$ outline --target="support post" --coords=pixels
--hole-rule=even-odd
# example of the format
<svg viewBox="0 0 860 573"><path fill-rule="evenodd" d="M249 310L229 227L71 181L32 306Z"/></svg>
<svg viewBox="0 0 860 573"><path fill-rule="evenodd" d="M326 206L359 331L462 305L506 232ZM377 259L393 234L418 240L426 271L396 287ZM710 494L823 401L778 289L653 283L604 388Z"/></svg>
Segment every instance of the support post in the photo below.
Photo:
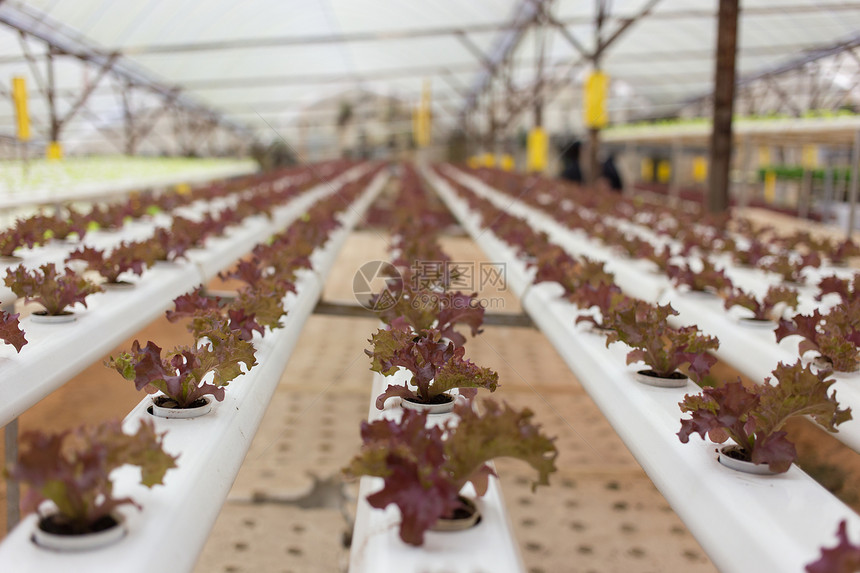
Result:
<svg viewBox="0 0 860 573"><path fill-rule="evenodd" d="M855 229L855 220L857 211L856 206L858 198L858 186L860 186L860 158L860 129L855 134L853 149L851 168L851 183L849 197L849 218L847 228L847 237L851 238Z"/></svg>
<svg viewBox="0 0 860 573"><path fill-rule="evenodd" d="M49 46L46 56L46 74L47 78L46 93L48 104L50 121L49 138L51 142L58 142L60 133L61 124L57 113L56 104L55 79L53 58L54 56L54 49Z"/></svg>
<svg viewBox="0 0 860 573"><path fill-rule="evenodd" d="M729 206L730 168L732 152L732 119L734 103L736 48L739 0L721 0L719 4L716 64L714 88L713 124L711 137L710 154L709 185L707 207L709 212L718 213L726 211Z"/></svg>
<svg viewBox="0 0 860 573"><path fill-rule="evenodd" d="M803 219L808 219L810 207L812 200L812 195L813 177L812 169L808 167L804 167L799 200L798 203L798 218Z"/></svg>
<svg viewBox="0 0 860 573"><path fill-rule="evenodd" d="M671 160L672 168L669 189L670 205L676 208L679 206L680 202L681 169L680 168L682 153L682 146L680 140L676 139L672 142L671 151Z"/></svg>
<svg viewBox="0 0 860 573"><path fill-rule="evenodd" d="M748 136L744 138L742 145L742 160L741 175L742 179L740 187L740 194L737 200L737 205L742 208L746 208L749 205L755 180L752 173L752 144Z"/></svg>
<svg viewBox="0 0 860 573"><path fill-rule="evenodd" d="M7 508L6 515L7 531L10 531L20 521L20 491L18 482L7 477L6 482L6 498ZM18 419L16 418L5 426L4 431L4 452L5 464L7 467L11 464L17 461L18 453Z"/></svg>
<svg viewBox="0 0 860 573"><path fill-rule="evenodd" d="M588 172L587 181L590 185L594 185L597 181L600 175L599 157L600 135L600 131L599 122L593 122L588 127L588 149L587 156ZM602 29L607 9L606 0L596 0L595 5L595 49L592 59L593 70L592 75L601 73L600 62L603 50L609 42L604 42L602 36Z"/></svg>
<svg viewBox="0 0 860 573"><path fill-rule="evenodd" d="M827 165L825 169L824 180L824 202L825 206L824 213L824 222L829 223L832 221L834 208L833 207L835 194L834 175L834 171L832 161L828 155Z"/></svg>

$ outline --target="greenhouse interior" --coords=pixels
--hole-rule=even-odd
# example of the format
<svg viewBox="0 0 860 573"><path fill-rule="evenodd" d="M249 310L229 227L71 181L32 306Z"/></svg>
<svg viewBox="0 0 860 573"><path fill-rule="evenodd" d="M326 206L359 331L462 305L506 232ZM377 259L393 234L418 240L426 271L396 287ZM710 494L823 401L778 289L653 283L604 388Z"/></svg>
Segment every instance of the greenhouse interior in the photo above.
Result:
<svg viewBox="0 0 860 573"><path fill-rule="evenodd" d="M0 573L860 573L860 351L860 2L837 0L253 0L0 0L0 350L0 425L3 429L0 489Z"/></svg>

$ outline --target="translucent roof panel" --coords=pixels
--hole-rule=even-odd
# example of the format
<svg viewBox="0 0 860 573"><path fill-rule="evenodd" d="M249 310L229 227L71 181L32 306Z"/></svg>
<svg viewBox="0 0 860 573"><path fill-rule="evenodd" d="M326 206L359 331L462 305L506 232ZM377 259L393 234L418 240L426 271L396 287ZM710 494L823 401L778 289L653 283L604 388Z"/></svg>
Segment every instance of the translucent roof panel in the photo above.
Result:
<svg viewBox="0 0 860 573"><path fill-rule="evenodd" d="M577 0L431 0L423 3L398 0L91 0L8 0L0 3L0 15L23 12L40 20L39 31L79 39L102 53L121 53L121 59L168 87L178 87L184 96L261 135L274 123L294 122L307 107L324 100L336 101L339 93L376 93L416 103L427 78L432 80L436 116L456 125L456 116L492 72L510 77L495 84L499 97L516 99L531 90L536 78L542 36L545 69L555 89L581 80L598 43L595 22L597 2ZM606 4L600 43L610 42L600 54L599 65L643 106L652 106L656 113L668 112L712 89L716 27L717 0L610 0ZM758 74L804 57L806 53L857 39L860 28L860 2L832 0L743 0L739 33L738 76ZM37 90L39 81L23 57L18 35L6 26L0 27L0 88L15 74L30 78L33 113L46 123L47 103ZM75 122L120 122L124 114L116 81L102 80ZM61 110L71 110L77 95L98 73L73 59L60 57L55 68ZM541 35L534 26L518 26L543 4L549 6L552 20ZM0 106L0 134L9 134L13 124L12 109ZM29 51L38 58L46 52L43 42L29 41ZM523 92L519 96L505 93L507 86ZM157 108L157 98L145 104Z"/></svg>

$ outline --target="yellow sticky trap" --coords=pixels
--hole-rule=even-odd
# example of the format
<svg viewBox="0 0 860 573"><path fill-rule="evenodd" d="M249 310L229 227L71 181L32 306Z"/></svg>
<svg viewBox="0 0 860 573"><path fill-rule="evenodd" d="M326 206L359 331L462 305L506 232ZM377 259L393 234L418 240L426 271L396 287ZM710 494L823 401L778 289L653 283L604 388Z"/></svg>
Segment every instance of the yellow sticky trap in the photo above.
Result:
<svg viewBox="0 0 860 573"><path fill-rule="evenodd" d="M22 141L26 141L30 139L30 121L28 107L26 80L24 77L12 77L12 92L13 100L16 116L18 139Z"/></svg>
<svg viewBox="0 0 860 573"><path fill-rule="evenodd" d="M670 160L660 160L657 166L657 176L658 182L663 183L667 183L671 180L672 172L672 168Z"/></svg>
<svg viewBox="0 0 860 573"><path fill-rule="evenodd" d="M775 201L777 177L775 171L766 171L764 177L764 197L767 203L772 203Z"/></svg>
<svg viewBox="0 0 860 573"><path fill-rule="evenodd" d="M430 79L425 79L423 87L420 108L419 119L421 139L419 143L422 147L426 147L430 145L432 138L432 131L431 84Z"/></svg>
<svg viewBox="0 0 860 573"><path fill-rule="evenodd" d="M175 186L175 190L177 194L184 195L191 193L191 186L187 183L180 183Z"/></svg>
<svg viewBox="0 0 860 573"><path fill-rule="evenodd" d="M804 168L811 169L818 167L818 146L811 144L807 144L802 147L802 164Z"/></svg>
<svg viewBox="0 0 860 573"><path fill-rule="evenodd" d="M62 159L63 155L63 151L62 146L59 142L53 141L48 144L46 151L46 158L49 160L58 160Z"/></svg>
<svg viewBox="0 0 860 573"><path fill-rule="evenodd" d="M708 160L703 156L698 156L693 159L693 180L698 183L702 183L706 181L708 172Z"/></svg>
<svg viewBox="0 0 860 573"><path fill-rule="evenodd" d="M643 181L649 182L653 181L654 177L654 163L652 159L648 158L643 158L640 163L640 174Z"/></svg>
<svg viewBox="0 0 860 573"><path fill-rule="evenodd" d="M606 108L606 103L609 85L609 77L601 71L597 70L591 73L586 79L584 83L584 98L583 100L584 120L585 125L589 128L596 129L602 129L608 124L608 116Z"/></svg>
<svg viewBox="0 0 860 573"><path fill-rule="evenodd" d="M539 127L535 127L529 132L527 142L527 170L530 172L544 172L547 166L548 148L548 137L546 131Z"/></svg>
<svg viewBox="0 0 860 573"><path fill-rule="evenodd" d="M468 167L472 169L476 169L480 167L481 163L480 159L476 156L472 156L467 159L467 163Z"/></svg>
<svg viewBox="0 0 860 573"><path fill-rule="evenodd" d="M481 164L485 167L491 168L495 167L496 161L494 154L490 153L484 153L481 158Z"/></svg>
<svg viewBox="0 0 860 573"><path fill-rule="evenodd" d="M513 171L515 166L515 162L513 156L506 154L501 155L500 165L501 169L508 172Z"/></svg>

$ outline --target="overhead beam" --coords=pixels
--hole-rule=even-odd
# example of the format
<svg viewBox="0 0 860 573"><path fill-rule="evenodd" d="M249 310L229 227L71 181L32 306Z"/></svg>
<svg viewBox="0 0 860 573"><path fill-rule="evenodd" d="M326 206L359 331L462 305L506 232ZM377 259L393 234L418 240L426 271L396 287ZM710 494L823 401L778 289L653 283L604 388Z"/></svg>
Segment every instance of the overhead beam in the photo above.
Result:
<svg viewBox="0 0 860 573"><path fill-rule="evenodd" d="M811 63L846 52L852 52L855 48L860 47L860 32L858 32L831 45L814 48L807 50L800 56L774 66L747 75L737 80L737 87L745 86L756 81L780 75L797 70ZM678 107L683 107L701 102L711 97L712 93L710 91L681 101ZM744 8L744 18L748 11Z"/></svg>
<svg viewBox="0 0 860 573"><path fill-rule="evenodd" d="M264 76L241 78L216 78L197 80L189 80L183 83L184 88L199 90L218 90L241 89L252 87L325 84L352 83L408 77L442 76L454 71L475 71L481 68L482 63L458 63L435 66L416 66L392 68L347 74L316 74L285 76Z"/></svg>
<svg viewBox="0 0 860 573"><path fill-rule="evenodd" d="M489 69L483 69L476 79L463 106L462 113L464 117L477 106L479 97L490 87L497 72L502 64L511 57L521 41L528 27L533 23L538 12L539 3L547 0L523 0L517 7L511 22L511 27L502 34L496 41L488 57L492 64Z"/></svg>
<svg viewBox="0 0 860 573"><path fill-rule="evenodd" d="M90 84L84 88L77 100L73 103L71 108L63 117L58 119L60 129L72 119L86 102L101 81L111 69L118 58L118 54L113 54L107 61L103 63L98 71L96 76Z"/></svg>
<svg viewBox="0 0 860 573"><path fill-rule="evenodd" d="M599 60L603 54L613 44L634 24L638 22L642 19L650 15L655 7L662 0L649 0L636 15L631 18L622 19L620 24L607 39L600 37L592 59Z"/></svg>
<svg viewBox="0 0 860 573"><path fill-rule="evenodd" d="M374 30L348 33L309 35L298 35L244 38L223 41L133 45L124 47L116 46L110 50L128 56L250 49L276 47L381 41L395 41L463 34L502 32L515 30L518 24L514 21L506 21L457 26L447 26L390 30ZM812 5L783 4L754 7L745 10L745 16L764 16L776 14L800 14L824 11L836 12L845 11L860 11L860 5L832 2L825 2ZM717 13L712 9L679 9L661 11L652 18L671 20L680 19L713 18ZM565 27L592 23L589 17L572 17L552 21L552 25ZM611 20L625 21L630 18L616 17Z"/></svg>

